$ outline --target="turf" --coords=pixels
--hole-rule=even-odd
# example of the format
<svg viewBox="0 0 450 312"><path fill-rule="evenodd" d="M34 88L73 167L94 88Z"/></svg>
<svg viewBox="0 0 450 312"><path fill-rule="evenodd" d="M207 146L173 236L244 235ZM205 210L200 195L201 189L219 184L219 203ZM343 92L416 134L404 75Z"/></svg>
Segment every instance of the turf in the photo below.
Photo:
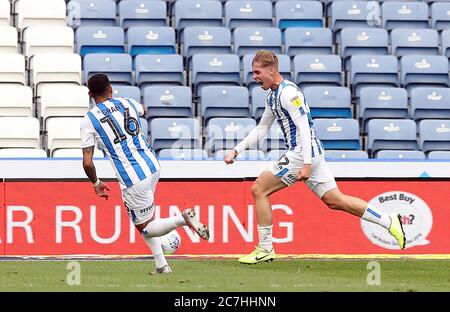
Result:
<svg viewBox="0 0 450 312"><path fill-rule="evenodd" d="M68 261L0 261L0 291L149 291L180 292L184 291L197 292L241 291L245 292L260 291L284 292L289 291L348 291L352 292L367 291L398 291L402 292L415 291L450 291L450 261L432 260L379 260L381 276L380 285L368 286L367 277L372 270L366 268L370 260L315 260L289 259L254 265L243 265L234 260L168 260L175 274L167 275L149 276L148 274L153 268L153 261L80 261L80 269L81 285L68 286L67 277L71 270L67 269Z"/></svg>

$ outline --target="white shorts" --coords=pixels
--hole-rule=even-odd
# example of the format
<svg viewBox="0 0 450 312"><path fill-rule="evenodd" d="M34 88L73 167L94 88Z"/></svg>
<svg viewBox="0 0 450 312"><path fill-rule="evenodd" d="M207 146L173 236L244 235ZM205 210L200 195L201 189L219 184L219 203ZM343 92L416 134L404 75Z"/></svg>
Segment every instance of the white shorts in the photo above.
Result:
<svg viewBox="0 0 450 312"><path fill-rule="evenodd" d="M312 158L312 165L311 176L308 180L304 181L307 186L320 198L328 191L338 186L337 185L333 175L329 169L324 157L324 154ZM293 185L297 180L299 171L303 166L303 158L298 152L289 151L277 161L272 164L269 168L270 172L280 179L284 183L289 186Z"/></svg>
<svg viewBox="0 0 450 312"><path fill-rule="evenodd" d="M139 182L128 188L122 190L122 198L125 204L126 209L129 216L134 224L137 225L144 223L152 218L154 214L154 194L156 187L158 181L160 176L160 171L158 171L151 176Z"/></svg>

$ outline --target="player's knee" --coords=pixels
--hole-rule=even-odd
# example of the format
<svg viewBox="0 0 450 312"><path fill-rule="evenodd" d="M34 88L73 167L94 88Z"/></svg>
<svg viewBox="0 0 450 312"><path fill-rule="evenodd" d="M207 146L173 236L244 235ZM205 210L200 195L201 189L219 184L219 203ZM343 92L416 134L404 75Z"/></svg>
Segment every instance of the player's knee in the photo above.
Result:
<svg viewBox="0 0 450 312"><path fill-rule="evenodd" d="M330 209L337 210L344 210L344 205L345 205L344 201L340 198L339 197L336 197L332 198L324 200L327 205Z"/></svg>
<svg viewBox="0 0 450 312"><path fill-rule="evenodd" d="M259 183L257 182L256 182L252 185L251 190L251 191L253 198L255 198L260 197L264 195L263 189Z"/></svg>

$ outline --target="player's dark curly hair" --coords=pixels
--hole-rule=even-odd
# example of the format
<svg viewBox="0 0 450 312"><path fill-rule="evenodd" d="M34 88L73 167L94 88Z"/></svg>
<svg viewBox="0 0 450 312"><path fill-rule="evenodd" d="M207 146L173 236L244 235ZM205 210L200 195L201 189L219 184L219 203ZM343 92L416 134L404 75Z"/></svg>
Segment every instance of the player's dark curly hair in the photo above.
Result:
<svg viewBox="0 0 450 312"><path fill-rule="evenodd" d="M93 97L98 97L103 96L108 92L110 84L109 78L104 74L94 74L88 81L88 88L90 92Z"/></svg>

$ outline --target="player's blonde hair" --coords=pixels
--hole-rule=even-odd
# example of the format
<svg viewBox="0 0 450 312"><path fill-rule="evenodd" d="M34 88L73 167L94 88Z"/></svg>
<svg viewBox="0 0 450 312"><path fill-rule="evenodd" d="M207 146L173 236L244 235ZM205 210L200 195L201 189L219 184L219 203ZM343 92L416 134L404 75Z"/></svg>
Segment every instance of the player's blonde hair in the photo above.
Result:
<svg viewBox="0 0 450 312"><path fill-rule="evenodd" d="M253 58L252 65L255 63L259 63L262 67L271 67L278 68L278 64L279 64L277 56L273 52L266 50L258 50Z"/></svg>

